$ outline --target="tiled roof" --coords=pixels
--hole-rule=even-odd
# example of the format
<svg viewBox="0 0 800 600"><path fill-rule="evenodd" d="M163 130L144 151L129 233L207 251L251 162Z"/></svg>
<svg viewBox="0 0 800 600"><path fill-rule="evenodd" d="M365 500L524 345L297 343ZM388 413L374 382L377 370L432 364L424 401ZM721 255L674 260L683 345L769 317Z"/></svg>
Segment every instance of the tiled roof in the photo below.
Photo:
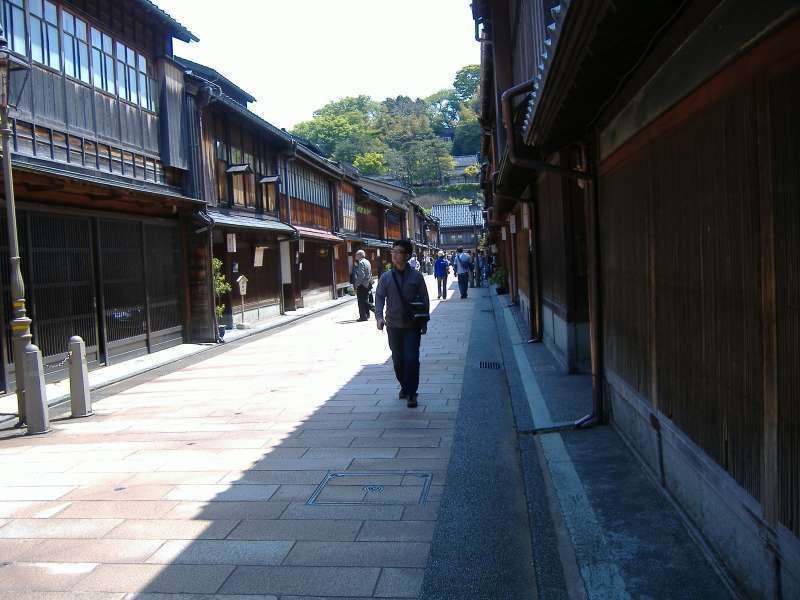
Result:
<svg viewBox="0 0 800 600"><path fill-rule="evenodd" d="M433 216L439 219L441 228L454 227L473 227L473 213L470 208L470 204L438 204L432 206L431 212ZM478 204L478 209L475 214L475 224L482 227L484 223L482 208Z"/></svg>
<svg viewBox="0 0 800 600"><path fill-rule="evenodd" d="M199 41L199 39L184 26L165 11L159 7L151 0L139 0L139 5L146 11L167 26L174 37L184 42Z"/></svg>

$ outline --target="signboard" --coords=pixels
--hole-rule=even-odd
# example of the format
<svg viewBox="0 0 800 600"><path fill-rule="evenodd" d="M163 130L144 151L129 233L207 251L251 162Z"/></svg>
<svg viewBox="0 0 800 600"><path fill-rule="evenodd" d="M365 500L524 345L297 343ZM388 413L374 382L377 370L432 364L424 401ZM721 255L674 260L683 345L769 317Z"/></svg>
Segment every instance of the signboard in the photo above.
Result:
<svg viewBox="0 0 800 600"><path fill-rule="evenodd" d="M516 234L516 215L511 214L513 215L509 215L509 219L510 233L512 234Z"/></svg>
<svg viewBox="0 0 800 600"><path fill-rule="evenodd" d="M347 248L347 252L348 254L352 252L352 244L351 242L347 242L346 246Z"/></svg>
<svg viewBox="0 0 800 600"><path fill-rule="evenodd" d="M525 229L530 229L530 204L522 204L522 227Z"/></svg>
<svg viewBox="0 0 800 600"><path fill-rule="evenodd" d="M506 227L502 227L501 230L501 232L502 240L505 241L507 240L507 232Z"/></svg>
<svg viewBox="0 0 800 600"><path fill-rule="evenodd" d="M237 253L236 237L236 233L229 233L226 235L227 247L227 253Z"/></svg>
<svg viewBox="0 0 800 600"><path fill-rule="evenodd" d="M337 261L339 258L339 248L338 246L334 246L334 257Z"/></svg>
<svg viewBox="0 0 800 600"><path fill-rule="evenodd" d="M239 287L239 292L241 296L245 296L247 292L247 286L248 280L246 276L242 275L237 278L236 282Z"/></svg>
<svg viewBox="0 0 800 600"><path fill-rule="evenodd" d="M304 253L305 251L305 240L301 239L300 241L299 239L298 248L300 253Z"/></svg>
<svg viewBox="0 0 800 600"><path fill-rule="evenodd" d="M261 246L256 246L255 249L254 263L254 267L263 267L263 260L265 247Z"/></svg>

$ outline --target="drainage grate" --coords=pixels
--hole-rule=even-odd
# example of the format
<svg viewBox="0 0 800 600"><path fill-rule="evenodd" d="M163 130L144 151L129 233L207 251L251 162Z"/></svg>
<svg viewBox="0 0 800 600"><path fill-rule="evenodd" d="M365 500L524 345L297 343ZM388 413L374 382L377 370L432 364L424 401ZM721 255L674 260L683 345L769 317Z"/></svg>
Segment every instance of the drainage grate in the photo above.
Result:
<svg viewBox="0 0 800 600"><path fill-rule="evenodd" d="M424 504L429 494L432 481L432 474L406 471L394 471L390 472L329 472L307 501L307 505L385 505Z"/></svg>
<svg viewBox="0 0 800 600"><path fill-rule="evenodd" d="M480 369L485 369L500 370L502 365L498 362L489 362L484 361L480 362Z"/></svg>

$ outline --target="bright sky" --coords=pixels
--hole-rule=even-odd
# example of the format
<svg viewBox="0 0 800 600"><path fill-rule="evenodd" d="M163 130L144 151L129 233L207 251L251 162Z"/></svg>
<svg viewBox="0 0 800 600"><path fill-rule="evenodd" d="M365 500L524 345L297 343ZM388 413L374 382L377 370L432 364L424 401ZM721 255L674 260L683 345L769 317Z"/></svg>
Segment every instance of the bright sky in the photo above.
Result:
<svg viewBox="0 0 800 600"><path fill-rule="evenodd" d="M175 42L175 53L214 68L259 100L251 108L273 124L288 128L311 117L313 111L332 99L365 93L379 100L403 94L413 98L426 96L450 85L457 70L465 65L479 63L479 46L475 41L469 0L224 0L155 0L157 4L193 32L201 41L190 44Z"/></svg>

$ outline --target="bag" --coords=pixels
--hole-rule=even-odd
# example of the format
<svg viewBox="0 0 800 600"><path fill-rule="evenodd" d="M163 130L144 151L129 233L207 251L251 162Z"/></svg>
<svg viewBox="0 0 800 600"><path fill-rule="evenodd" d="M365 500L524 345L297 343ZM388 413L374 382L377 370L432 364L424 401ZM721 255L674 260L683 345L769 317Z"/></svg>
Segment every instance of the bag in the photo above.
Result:
<svg viewBox="0 0 800 600"><path fill-rule="evenodd" d="M421 329L426 328L430 318L427 308L424 301L417 300L411 301L406 300L402 293L402 289L397 280L396 272L392 269L392 277L404 308L406 315L415 325Z"/></svg>

